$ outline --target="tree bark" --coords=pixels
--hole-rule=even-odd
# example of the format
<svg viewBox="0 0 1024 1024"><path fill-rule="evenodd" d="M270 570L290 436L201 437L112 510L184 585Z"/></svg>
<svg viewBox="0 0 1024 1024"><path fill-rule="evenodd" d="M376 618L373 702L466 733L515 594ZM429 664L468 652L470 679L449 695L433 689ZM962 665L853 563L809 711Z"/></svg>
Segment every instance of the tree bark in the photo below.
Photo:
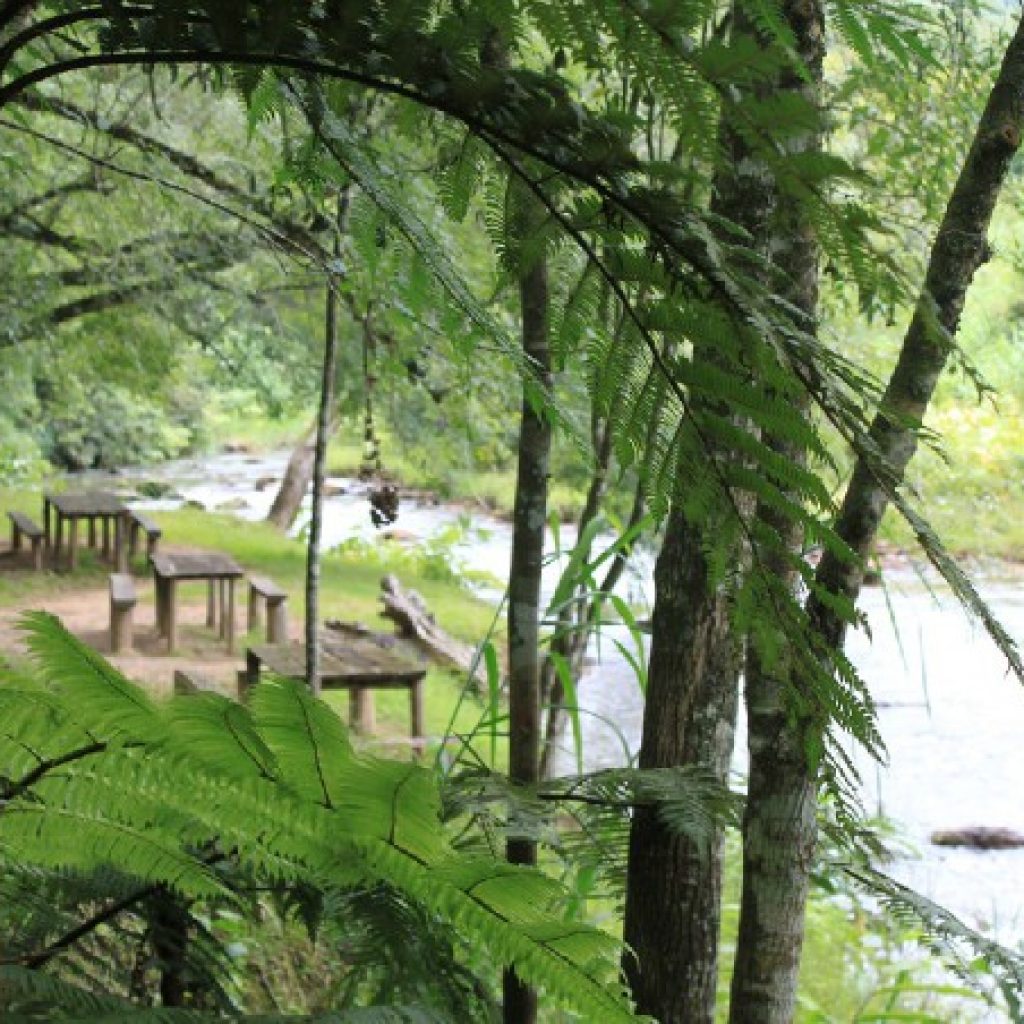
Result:
<svg viewBox="0 0 1024 1024"><path fill-rule="evenodd" d="M540 592L547 509L551 424L528 397L529 384L524 384L519 442L509 586L508 623L509 679L509 771L512 782L534 786L539 780L541 726L540 711ZM522 342L526 360L533 369L539 384L546 389L550 383L550 358L548 328L548 281L546 257L540 256L522 274L519 287L522 317ZM510 969L504 975L503 1009L505 1024L534 1024L537 1012L537 994ZM517 864L536 864L536 845L533 840L511 837L507 843L507 860Z"/></svg>
<svg viewBox="0 0 1024 1024"><path fill-rule="evenodd" d="M785 695L785 658L768 668L753 643L748 648L745 677L749 762L748 795L743 824L743 875L740 920L730 1002L730 1024L784 1024L793 1018L803 939L807 891L817 835L815 782L803 742L804 721L794 722ZM815 230L804 207L791 196L780 196L772 230L774 259L786 280L785 299L811 323L815 323L818 303L819 247ZM806 71L788 67L781 72L779 91L800 92L816 109L819 105L825 47L823 10L817 0L784 0L781 8L797 42L797 54ZM780 511L761 504L756 515L783 539L790 550L799 551L803 539L801 527ZM766 570L795 588L796 574L777 549L759 554ZM798 446L767 435L764 441L793 463L805 463L807 454ZM790 141L791 151L812 153L821 149L821 132L812 130Z"/></svg>
<svg viewBox="0 0 1024 1024"><path fill-rule="evenodd" d="M337 362L337 317L338 299L337 292L341 278L340 266L341 256L340 238L345 229L351 189L346 185L339 194L334 247L334 262L328 275L326 297L324 350L320 398L313 463L313 490L307 549L305 644L306 664L306 681L313 693L318 696L321 690L318 635L319 613L320 544L322 524L323 496L327 446L334 398L334 384Z"/></svg>
<svg viewBox="0 0 1024 1024"><path fill-rule="evenodd" d="M639 764L642 770L696 764L726 784L733 747L743 644L731 627L729 594L714 585L703 542L704 524L687 522L678 503L669 517L655 572L655 601L648 680ZM655 809L637 809L630 834L624 938L630 951L623 966L639 1012L653 1016L662 1024L713 1024L715 1013L724 837L718 829L708 848L699 848L691 839L672 833L660 820ZM754 249L766 251L768 221L776 193L770 172L724 117L721 130L723 157L713 184L714 212L748 231ZM754 33L739 4L733 6L734 33ZM720 355L707 349L695 351L693 358L723 368ZM695 395L691 407L699 413L701 406ZM751 275L763 274L763 269L752 265Z"/></svg>
<svg viewBox="0 0 1024 1024"><path fill-rule="evenodd" d="M267 516L266 521L285 531L291 528L297 516L313 475L313 465L315 456L317 424L315 423L296 445L291 455L283 478Z"/></svg>
<svg viewBox="0 0 1024 1024"><path fill-rule="evenodd" d="M726 779L733 746L740 649L733 636L726 601L721 593L709 592L709 573L699 532L677 509L671 514L656 565L652 639L639 766L642 770L697 763L722 780ZM637 808L630 836L624 939L636 958L626 958L626 974L640 1013L649 1014L664 1024L699 1024L714 1021L721 889L720 837L713 842L713 849L702 849L666 828L652 808Z"/></svg>

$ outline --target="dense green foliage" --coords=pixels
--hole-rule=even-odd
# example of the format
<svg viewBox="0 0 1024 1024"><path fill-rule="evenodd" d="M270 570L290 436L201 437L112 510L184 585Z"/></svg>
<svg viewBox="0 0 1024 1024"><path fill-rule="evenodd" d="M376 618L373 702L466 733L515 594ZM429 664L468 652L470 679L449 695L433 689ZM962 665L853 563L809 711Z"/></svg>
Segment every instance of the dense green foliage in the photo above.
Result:
<svg viewBox="0 0 1024 1024"><path fill-rule="evenodd" d="M73 468L166 457L203 444L207 412L293 413L311 401L320 352L313 320L324 281L335 282L345 318L338 388L340 411L384 420L405 458L443 479L448 463L507 472L519 382L563 437L560 468L594 493L615 485L659 519L673 506L699 531L712 587L726 595L732 629L778 677L801 752L849 831L855 827L854 773L843 753L843 733L882 754L871 694L835 639L858 622L855 587L830 586L804 557L812 546L856 577L862 560L837 528L837 493L856 460L967 608L978 616L1020 676L1018 646L980 600L870 431L872 420L929 443L929 428L882 403L886 345L876 324L897 325L914 301L926 246L917 229L938 217L993 67L963 54L976 39L932 8L835 0L826 5L837 48L825 112L795 90L773 91L782 74L799 75L790 27L772 0L743 5L753 32L735 32L715 0L656 3L349 3L171 0L154 7L113 2L96 7L68 2L3 7L0 94L4 166L29 169L3 197L4 275L24 285L3 296L2 380L17 397L0 415L0 452L15 455L4 477L31 476L41 459ZM48 621L35 618L32 643L55 690L29 678L0 692L10 706L0 851L18 877L17 898L40 914L28 950L71 924L43 912L54 890L86 906L130 895L124 877L144 889L142 931L162 959L162 984L184 985L171 955L185 928L208 940L212 930L188 906L226 906L254 887L316 897L396 929L433 928L452 948L448 1010L462 997L490 1004L459 965L480 947L593 1020L630 1019L613 979L616 945L600 932L560 918L565 895L538 873L520 873L453 847L439 827L440 791L424 769L352 757L340 725L299 689L274 682L259 689L250 711L214 700L178 701L164 711ZM771 180L777 202L798 207L820 242L829 288L820 325L780 298L790 283L755 238L715 213L712 181L722 162L722 120L741 135L748 162ZM543 256L551 270L551 338L559 380L549 389L517 346L513 313L516 280ZM140 1002L137 988L81 965L85 984L73 990L12 966L3 977L28 1015L63 1008L129 1013L97 990ZM977 367L933 321L927 342L952 352L965 382L985 390ZM327 216L339 191L353 196L350 216L332 238ZM924 155L940 169L921 190L913 163ZM910 125L908 110L933 101L923 132ZM829 129L832 147L809 152L801 140ZM977 35L997 53L1001 38L994 20ZM211 980L208 995L228 1007L231 993ZM746 514L752 503L774 511L774 522ZM526 205L540 211L539 226L522 227ZM815 628L816 611L837 624L831 632ZM459 439L438 459L439 434Z"/></svg>

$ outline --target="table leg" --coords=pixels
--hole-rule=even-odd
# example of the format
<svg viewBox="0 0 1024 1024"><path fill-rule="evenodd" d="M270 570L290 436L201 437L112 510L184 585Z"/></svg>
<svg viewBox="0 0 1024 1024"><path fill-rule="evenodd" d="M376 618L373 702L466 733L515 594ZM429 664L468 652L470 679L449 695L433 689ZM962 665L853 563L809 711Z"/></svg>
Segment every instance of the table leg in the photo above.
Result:
<svg viewBox="0 0 1024 1024"><path fill-rule="evenodd" d="M421 678L413 683L410 688L411 734L413 741L419 741L417 748L421 754L423 747L422 742L425 736L423 692L423 679Z"/></svg>
<svg viewBox="0 0 1024 1024"><path fill-rule="evenodd" d="M49 498L44 496L43 502L44 536L45 545L48 550L51 546L51 504Z"/></svg>
<svg viewBox="0 0 1024 1024"><path fill-rule="evenodd" d="M102 553L104 558L109 559L111 552L110 521L110 516L102 516Z"/></svg>
<svg viewBox="0 0 1024 1024"><path fill-rule="evenodd" d="M115 537L114 535L115 559L118 572L128 573L130 568L127 545L127 511L122 511L116 515L114 522Z"/></svg>
<svg viewBox="0 0 1024 1024"><path fill-rule="evenodd" d="M235 604L236 580L233 578L226 580L227 588L227 626L226 630L227 648L229 654L234 653L235 635Z"/></svg>
<svg viewBox="0 0 1024 1024"><path fill-rule="evenodd" d="M352 685L349 690L350 696L350 725L353 730L363 735L372 735L375 731L375 704L373 691L366 687Z"/></svg>
<svg viewBox="0 0 1024 1024"><path fill-rule="evenodd" d="M216 614L216 603L215 582L212 578L208 580L207 593L207 610L206 623L207 627L212 628L216 625L217 621Z"/></svg>
<svg viewBox="0 0 1024 1024"><path fill-rule="evenodd" d="M69 527L68 560L69 570L73 572L77 565L78 524L79 520L77 516L71 516L69 519Z"/></svg>
<svg viewBox="0 0 1024 1024"><path fill-rule="evenodd" d="M55 536L53 550L53 563L55 569L59 568L59 564L62 551L63 531L63 517L60 511L56 509L55 514Z"/></svg>
<svg viewBox="0 0 1024 1024"><path fill-rule="evenodd" d="M218 606L218 620L219 624L218 635L219 639L224 639L226 635L226 617L225 613L226 607L225 579L217 579Z"/></svg>
<svg viewBox="0 0 1024 1024"><path fill-rule="evenodd" d="M167 636L167 650L168 654L174 653L177 639L177 581L173 579L168 579L165 584L166 590L166 614Z"/></svg>
<svg viewBox="0 0 1024 1024"><path fill-rule="evenodd" d="M166 636L164 604L165 606L164 585L162 579L154 572L155 623L158 639Z"/></svg>
<svg viewBox="0 0 1024 1024"><path fill-rule="evenodd" d="M96 544L96 524L95 517L90 516L88 519L88 546L91 548L95 548Z"/></svg>

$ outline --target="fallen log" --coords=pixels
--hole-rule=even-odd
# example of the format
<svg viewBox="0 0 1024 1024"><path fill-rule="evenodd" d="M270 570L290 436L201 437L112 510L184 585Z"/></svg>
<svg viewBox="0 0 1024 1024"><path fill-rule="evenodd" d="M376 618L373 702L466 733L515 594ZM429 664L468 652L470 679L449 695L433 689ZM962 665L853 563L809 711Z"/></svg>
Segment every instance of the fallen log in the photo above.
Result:
<svg viewBox="0 0 1024 1024"><path fill-rule="evenodd" d="M966 847L978 850L1013 849L1024 847L1024 835L1010 828L985 826L969 826L953 829L934 831L929 839L933 845L948 847Z"/></svg>
<svg viewBox="0 0 1024 1024"><path fill-rule="evenodd" d="M428 655L438 662L463 674L471 674L480 685L486 685L486 672L482 663L477 663L474 671L474 663L478 661L475 648L453 637L440 627L420 594L413 590L406 590L394 575L388 574L381 581L383 610L382 615L394 622L399 636L415 640Z"/></svg>

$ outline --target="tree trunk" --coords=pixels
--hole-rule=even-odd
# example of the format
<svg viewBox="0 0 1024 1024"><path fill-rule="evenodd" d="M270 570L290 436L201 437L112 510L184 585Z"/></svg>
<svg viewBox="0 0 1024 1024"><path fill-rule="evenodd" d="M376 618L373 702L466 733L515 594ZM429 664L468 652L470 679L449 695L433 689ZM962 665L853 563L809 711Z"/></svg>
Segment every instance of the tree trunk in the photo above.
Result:
<svg viewBox="0 0 1024 1024"><path fill-rule="evenodd" d="M745 678L749 760L748 796L743 824L743 877L740 922L730 1004L730 1024L784 1024L793 1018L803 939L806 900L816 840L816 787L803 742L804 722L794 722L785 697L784 658L768 670L754 644L749 645ZM784 298L812 324L817 319L819 247L814 227L802 206L792 196L781 196L772 230L772 251L787 284ZM783 0L783 13L797 41L797 54L805 69L784 68L778 91L801 92L816 109L819 105L825 47L823 10L815 0ZM783 539L791 550L799 551L803 540L801 527L777 510L761 504L757 516ZM777 550L760 556L769 572L795 587L796 573ZM799 447L768 435L763 440L794 464L806 462L806 453ZM821 134L814 129L790 142L791 151L813 152L821 149Z"/></svg>
<svg viewBox="0 0 1024 1024"><path fill-rule="evenodd" d="M318 627L319 618L320 543L322 524L323 494L327 446L330 429L337 361L337 315L338 301L337 290L341 280L340 266L341 256L340 237L344 230L349 206L350 188L346 185L339 194L334 249L334 263L328 276L326 296L324 349L320 399L313 464L313 490L307 549L305 642L306 666L306 681L313 693L319 696L320 690Z"/></svg>
<svg viewBox="0 0 1024 1024"><path fill-rule="evenodd" d="M317 427L315 423L298 443L293 451L276 495L265 520L285 531L291 528L300 510L302 501L312 481Z"/></svg>
<svg viewBox="0 0 1024 1024"><path fill-rule="evenodd" d="M699 530L687 523L679 510L671 514L656 565L652 639L639 766L641 770L696 763L725 780L733 746L740 648L732 634L727 603L719 593L709 593L709 574ZM626 974L639 1011L665 1024L703 1024L714 1020L721 885L720 838L709 851L667 829L653 809L637 809L630 837L624 938L635 956L626 960Z"/></svg>
<svg viewBox="0 0 1024 1024"><path fill-rule="evenodd" d="M729 594L714 586L703 543L703 525L687 522L679 506L670 513L655 572L655 598L650 659L639 765L642 770L696 764L726 784L733 747L742 647L731 626ZM630 834L624 938L631 951L623 966L639 1012L653 1016L662 1024L713 1024L715 1013L724 837L718 829L708 849L699 847L690 839L670 832L653 809L637 809ZM713 205L716 213L746 229L756 250L766 251L768 221L776 189L767 169L725 118L720 130L726 162L715 173ZM740 6L734 5L734 33L754 33ZM693 358L732 371L713 350L697 351ZM764 270L754 265L749 273L760 276Z"/></svg>
<svg viewBox="0 0 1024 1024"><path fill-rule="evenodd" d="M814 780L810 778L800 737L784 713L777 680L766 679L755 664L751 682L751 777L745 826L744 891L731 1020L735 1023L788 1022L793 1016L807 876L814 845ZM870 436L891 477L901 480L918 441L914 425L921 422L949 354L971 280L988 255L986 236L994 208L1024 129L1024 21L1010 44L934 243L922 292ZM887 504L886 490L863 457L857 463L837 521L837 533L864 559L875 537ZM817 580L829 591L856 601L862 581L862 562L846 562L827 551L818 567ZM836 651L844 645L846 620L833 608L812 596L807 603L808 618L817 632ZM808 42L808 26L787 10L798 37Z"/></svg>
<svg viewBox="0 0 1024 1024"><path fill-rule="evenodd" d="M508 603L509 695L509 772L513 782L533 786L539 779L541 725L540 716L540 589L546 524L551 428L549 421L531 404L524 384L519 442ZM550 384L550 358L548 332L548 283L546 259L542 256L521 274L520 287L523 350L544 389ZM507 1024L534 1024L537 1012L537 993L522 983L511 968L504 975L504 1019ZM513 838L507 841L507 859L513 864L536 864L536 844L531 839Z"/></svg>

